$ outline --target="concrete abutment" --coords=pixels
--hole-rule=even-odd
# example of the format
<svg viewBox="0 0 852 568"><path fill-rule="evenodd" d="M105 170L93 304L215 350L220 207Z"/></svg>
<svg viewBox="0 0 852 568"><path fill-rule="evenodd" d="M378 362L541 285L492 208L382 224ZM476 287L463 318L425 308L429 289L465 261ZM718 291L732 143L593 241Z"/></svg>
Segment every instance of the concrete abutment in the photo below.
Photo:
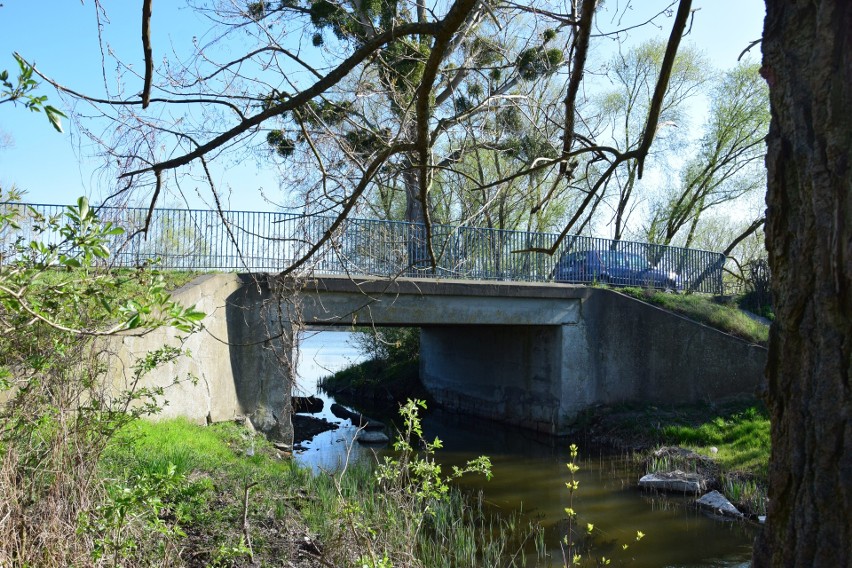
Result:
<svg viewBox="0 0 852 568"><path fill-rule="evenodd" d="M190 337L183 346L192 352L151 377L161 385L188 374L199 378L196 384L185 383L168 394L169 404L162 416L184 415L195 421L232 419L239 415L249 416L256 427L286 441L291 440L290 411L292 325L403 325L421 328L421 374L426 387L443 407L555 434L564 434L578 413L595 405L634 402L661 404L696 403L752 394L761 380L767 350L609 290L558 285L422 280L354 280L343 278L317 278L294 295L272 293L277 279L220 274L202 277L174 294L177 299L206 311L205 330ZM146 336L121 338L119 348L128 368L132 355L178 340L173 331L159 330Z"/></svg>

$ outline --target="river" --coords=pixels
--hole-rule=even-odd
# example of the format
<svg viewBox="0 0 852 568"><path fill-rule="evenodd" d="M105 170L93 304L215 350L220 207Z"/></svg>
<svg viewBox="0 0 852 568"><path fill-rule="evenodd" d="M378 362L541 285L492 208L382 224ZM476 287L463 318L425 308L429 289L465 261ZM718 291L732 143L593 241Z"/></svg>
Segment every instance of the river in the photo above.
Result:
<svg viewBox="0 0 852 568"><path fill-rule="evenodd" d="M756 528L749 524L715 519L690 507L689 499L643 493L636 488L636 475L630 472L626 456L605 454L592 448L580 448L578 480L580 484L573 503L582 523L593 523L597 534L596 547L616 564L631 557L620 549L625 542L636 556L628 565L638 567L748 567ZM570 440L563 440L488 421L431 410L423 421L427 440L437 436L445 443L438 460L448 464L457 464L479 455L489 455L493 464L494 479L470 478L460 483L464 488L483 491L486 502L501 511L521 511L542 523L554 567L562 560L559 545L564 509L569 504L565 483L569 478L567 467ZM359 360L359 353L348 343L349 332L306 332L302 338L296 394L321 396L325 401L325 408L319 416L341 424L339 429L315 436L295 458L301 463L316 470L335 470L347 457L351 461L374 459L373 451L352 442L356 428L330 414L331 398L315 389L318 379ZM637 530L646 536L638 544L634 540Z"/></svg>

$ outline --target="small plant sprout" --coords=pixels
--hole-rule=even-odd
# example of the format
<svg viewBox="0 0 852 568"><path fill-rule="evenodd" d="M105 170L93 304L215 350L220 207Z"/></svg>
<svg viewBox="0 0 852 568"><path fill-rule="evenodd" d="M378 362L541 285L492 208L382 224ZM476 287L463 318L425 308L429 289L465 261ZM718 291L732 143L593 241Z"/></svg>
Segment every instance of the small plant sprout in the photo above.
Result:
<svg viewBox="0 0 852 568"><path fill-rule="evenodd" d="M597 557L591 553L596 528L594 523L586 522L584 533L579 527L578 513L573 506L574 495L579 487L579 480L575 477L581 468L577 465L578 447L573 444L569 446L570 456L570 461L566 464L570 478L565 484L568 491L569 506L564 509L567 519L567 527L561 543L564 567L569 568L573 566L607 566L612 564L612 559L604 556ZM641 531L637 531L634 538L637 543L646 535ZM628 551L629 544L625 543L621 546L622 551Z"/></svg>

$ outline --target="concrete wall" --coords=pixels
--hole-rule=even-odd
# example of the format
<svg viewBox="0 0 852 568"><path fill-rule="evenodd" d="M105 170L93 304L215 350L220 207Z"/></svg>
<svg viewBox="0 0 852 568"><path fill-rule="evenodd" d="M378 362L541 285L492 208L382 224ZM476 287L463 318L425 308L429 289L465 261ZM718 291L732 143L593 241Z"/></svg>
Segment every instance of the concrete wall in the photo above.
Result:
<svg viewBox="0 0 852 568"><path fill-rule="evenodd" d="M583 305L583 320L587 331L590 361L596 369L597 379L592 396L602 404L628 400L667 404L708 401L754 394L763 375L767 352L764 348L631 298L607 290L596 290Z"/></svg>
<svg viewBox="0 0 852 568"><path fill-rule="evenodd" d="M449 325L425 327L421 333L421 378L439 403L452 409L552 433L563 433L579 412L594 405L627 402L646 402L660 405L704 402L752 395L760 382L766 361L766 349L609 290L591 289L579 300L580 316L576 321L549 326L512 326L472 327ZM578 302L573 297L564 302Z"/></svg>
<svg viewBox="0 0 852 568"><path fill-rule="evenodd" d="M188 338L182 346L192 352L151 375L155 384L165 385L188 376L198 377L197 385L186 381L169 388L169 403L161 416L186 416L199 422L227 420L246 414L257 428L285 440L292 440L290 388L291 320L313 325L343 325L360 324L421 326L421 375L428 390L446 407L550 433L563 433L577 413L593 405L640 401L667 404L709 401L752 393L761 379L767 350L608 290L556 285L430 281L356 281L339 278L321 279L296 292L274 278L258 283L235 274L204 276L174 294L176 298L207 313L204 330ZM116 371L116 380L125 380L136 355L164 344L180 345L178 335L172 330L158 330L142 337L128 335L114 340L113 346L124 364ZM281 302L270 290L282 287Z"/></svg>
<svg viewBox="0 0 852 568"><path fill-rule="evenodd" d="M562 363L561 326L444 326L421 328L421 346L420 375L430 393L442 406L466 413L506 422L549 433L556 433L562 399L561 385L559 381Z"/></svg>
<svg viewBox="0 0 852 568"><path fill-rule="evenodd" d="M132 365L145 353L167 344L190 352L173 362L163 365L145 378L144 386L164 386L166 403L159 418L182 416L198 423L225 421L240 416L248 416L255 427L279 439L291 441L289 372L285 363L291 352L291 334L285 306L283 310L272 298L267 285L258 286L247 278L232 274L205 275L174 292L173 298L185 305L194 305L208 315L203 321L204 329L187 337L173 329L158 329L142 335L127 333L111 339L108 347L118 357L110 362L113 381L117 388L125 388L132 377Z"/></svg>

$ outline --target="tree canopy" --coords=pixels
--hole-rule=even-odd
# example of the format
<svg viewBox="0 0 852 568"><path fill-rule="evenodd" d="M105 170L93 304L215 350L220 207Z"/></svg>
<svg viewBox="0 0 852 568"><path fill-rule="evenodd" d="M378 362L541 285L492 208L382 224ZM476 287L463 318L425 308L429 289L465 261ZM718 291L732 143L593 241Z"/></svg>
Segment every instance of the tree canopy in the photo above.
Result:
<svg viewBox="0 0 852 568"><path fill-rule="evenodd" d="M153 208L165 187L201 177L216 197L218 193L211 165L253 156L280 171L281 182L297 189L287 203L308 213L329 212L341 219L358 212L424 223L424 256L435 260L430 228L433 217L450 222L568 232L587 225L608 186L621 185L615 237L622 236L630 194L621 180L641 178L662 124L672 121L678 105L699 82L701 59L677 52L691 15L691 2L671 2L646 22L669 30L668 39L625 52L615 70L640 77L634 93L627 92L630 115L629 140L617 144L596 113L613 112L590 104L589 95L601 79L597 66L589 70L602 45L615 45L629 30L596 17L598 1L586 0L565 6L545 1L522 4L467 0L427 5L423 2L375 1L279 0L273 1L192 3L211 26L189 53L171 53L151 43L151 26L159 25L148 1L142 9L144 74L118 61L117 89L102 96L78 92L43 75L65 94L87 102L112 123L106 134L93 133L116 172L115 200L142 199Z"/></svg>

